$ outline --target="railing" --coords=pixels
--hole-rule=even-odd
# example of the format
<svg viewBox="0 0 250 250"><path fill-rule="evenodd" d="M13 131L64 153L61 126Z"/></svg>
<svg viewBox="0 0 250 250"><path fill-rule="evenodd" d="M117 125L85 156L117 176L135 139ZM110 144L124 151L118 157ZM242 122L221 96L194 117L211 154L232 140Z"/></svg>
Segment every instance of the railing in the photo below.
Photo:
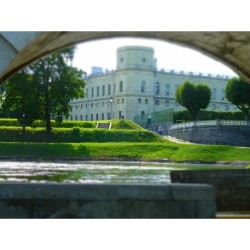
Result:
<svg viewBox="0 0 250 250"><path fill-rule="evenodd" d="M201 126L221 126L219 125L226 126L250 126L250 122L249 121L235 120L209 120L207 121L197 121L182 123L171 125L170 128L171 129L187 128Z"/></svg>

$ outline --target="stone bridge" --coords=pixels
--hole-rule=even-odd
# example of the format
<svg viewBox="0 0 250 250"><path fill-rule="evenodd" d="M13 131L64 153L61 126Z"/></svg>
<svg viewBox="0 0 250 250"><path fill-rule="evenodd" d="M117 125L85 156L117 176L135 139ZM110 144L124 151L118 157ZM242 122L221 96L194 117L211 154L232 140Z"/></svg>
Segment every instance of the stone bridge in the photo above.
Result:
<svg viewBox="0 0 250 250"><path fill-rule="evenodd" d="M0 218L43 218L50 217L59 218L64 217L99 218L215 218L216 207L215 200L215 190L213 186L201 184L170 184L165 186L135 185L67 185L46 185L15 183L8 184L0 183ZM176 43L195 49L227 65L245 80L250 82L250 32L0 32L0 84L16 72L39 58L52 52L77 43L106 38L126 37L153 38Z"/></svg>
<svg viewBox="0 0 250 250"><path fill-rule="evenodd" d="M134 32L106 32L101 32L0 32L0 55L1 59L0 64L0 82L2 82L12 75L15 72L41 57L54 51L77 43L106 38L123 37L152 38L175 43L195 49L223 63L229 67L245 80L250 82L250 32Z"/></svg>

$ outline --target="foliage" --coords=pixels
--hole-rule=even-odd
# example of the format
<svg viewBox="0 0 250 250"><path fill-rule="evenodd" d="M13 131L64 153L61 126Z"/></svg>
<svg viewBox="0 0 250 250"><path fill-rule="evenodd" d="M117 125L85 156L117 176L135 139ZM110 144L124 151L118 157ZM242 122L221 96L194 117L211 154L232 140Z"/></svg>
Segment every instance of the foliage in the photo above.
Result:
<svg viewBox="0 0 250 250"><path fill-rule="evenodd" d="M25 114L26 124L29 125L36 119L40 119L45 121L46 131L50 133L51 131L51 116L58 122L62 122L63 117L68 117L71 107L69 103L71 99L76 98L83 97L84 93L83 89L85 85L83 78L84 72L68 65L73 58L74 54L74 48L72 47L51 54L32 64L27 68L16 75L7 82L6 83L6 95L2 106L4 110L11 109L14 113L13 117L18 118L21 123L23 122L21 119L23 114Z"/></svg>
<svg viewBox="0 0 250 250"><path fill-rule="evenodd" d="M176 94L176 98L179 104L186 108L189 111L191 115L197 119L201 109L206 109L210 101L211 96L211 92L210 88L206 85L202 84L194 84L188 81L186 81L180 85L177 89Z"/></svg>
<svg viewBox="0 0 250 250"><path fill-rule="evenodd" d="M225 112L209 111L203 110L205 111L201 111L199 115L199 120L214 120L218 119L227 120L243 120L244 118L244 116L242 112ZM194 117L190 116L190 114L188 111L184 110L185 111L180 111L174 112L174 116L173 117L174 123L185 122L194 120Z"/></svg>
<svg viewBox="0 0 250 250"><path fill-rule="evenodd" d="M40 94L31 76L27 74L24 69L16 74L6 82L5 87L5 98L2 105L2 110L9 111L9 115L13 117L17 118L18 122L24 126L24 127L32 124L34 120L39 119L41 112L41 103Z"/></svg>
<svg viewBox="0 0 250 250"><path fill-rule="evenodd" d="M99 121L69 121L65 120L60 123L56 122L55 120L51 120L51 124L53 128L71 128L75 127L84 128L96 128L97 122ZM111 122L112 124L111 129L120 129L139 130L143 130L145 129L141 127L135 123L130 120L119 119L117 120L113 119L115 120L105 120L100 122ZM11 127L20 126L20 124L16 119L12 119L8 118L8 119L4 118L0 118L0 126L9 126ZM37 120L32 123L31 127L36 128L41 127L45 127L45 121L39 120Z"/></svg>
<svg viewBox="0 0 250 250"><path fill-rule="evenodd" d="M228 81L225 92L226 92L226 97L231 103L235 105L244 113L246 121L249 115L250 107L250 84L246 82L239 78L235 77Z"/></svg>
<svg viewBox="0 0 250 250"><path fill-rule="evenodd" d="M121 141L130 142L153 142L165 140L163 138L154 133L150 132L146 130L122 130L116 129L112 130L102 129L91 129L75 127L71 128L54 128L49 135L44 128L36 128L36 129L28 127L25 134L26 135L22 134L22 129L19 127L6 127L2 126L0 129L0 141L9 142L58 142L62 143L69 142L123 142Z"/></svg>

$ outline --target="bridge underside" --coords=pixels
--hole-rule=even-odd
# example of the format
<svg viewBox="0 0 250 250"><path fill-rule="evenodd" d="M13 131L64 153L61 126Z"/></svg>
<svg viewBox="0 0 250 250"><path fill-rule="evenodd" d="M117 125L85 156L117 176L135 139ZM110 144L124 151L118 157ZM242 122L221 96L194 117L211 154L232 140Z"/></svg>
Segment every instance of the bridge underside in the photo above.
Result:
<svg viewBox="0 0 250 250"><path fill-rule="evenodd" d="M250 82L250 32L0 32L0 54L1 58L0 65L0 82L4 81L14 73L34 61L45 55L57 50L77 43L106 38L125 37L153 38L176 43L195 49L223 63L229 67L244 79Z"/></svg>

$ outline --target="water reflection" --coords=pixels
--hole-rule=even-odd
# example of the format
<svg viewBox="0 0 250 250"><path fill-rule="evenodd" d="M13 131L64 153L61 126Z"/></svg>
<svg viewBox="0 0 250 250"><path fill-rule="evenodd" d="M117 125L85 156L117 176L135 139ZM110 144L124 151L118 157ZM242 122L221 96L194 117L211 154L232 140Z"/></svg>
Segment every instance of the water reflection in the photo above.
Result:
<svg viewBox="0 0 250 250"><path fill-rule="evenodd" d="M30 182L37 182L41 183L46 182L60 182L97 183L162 183L169 183L170 181L169 172L173 166L160 163L121 162L48 162L11 162L7 161L5 162L0 162L0 181Z"/></svg>

